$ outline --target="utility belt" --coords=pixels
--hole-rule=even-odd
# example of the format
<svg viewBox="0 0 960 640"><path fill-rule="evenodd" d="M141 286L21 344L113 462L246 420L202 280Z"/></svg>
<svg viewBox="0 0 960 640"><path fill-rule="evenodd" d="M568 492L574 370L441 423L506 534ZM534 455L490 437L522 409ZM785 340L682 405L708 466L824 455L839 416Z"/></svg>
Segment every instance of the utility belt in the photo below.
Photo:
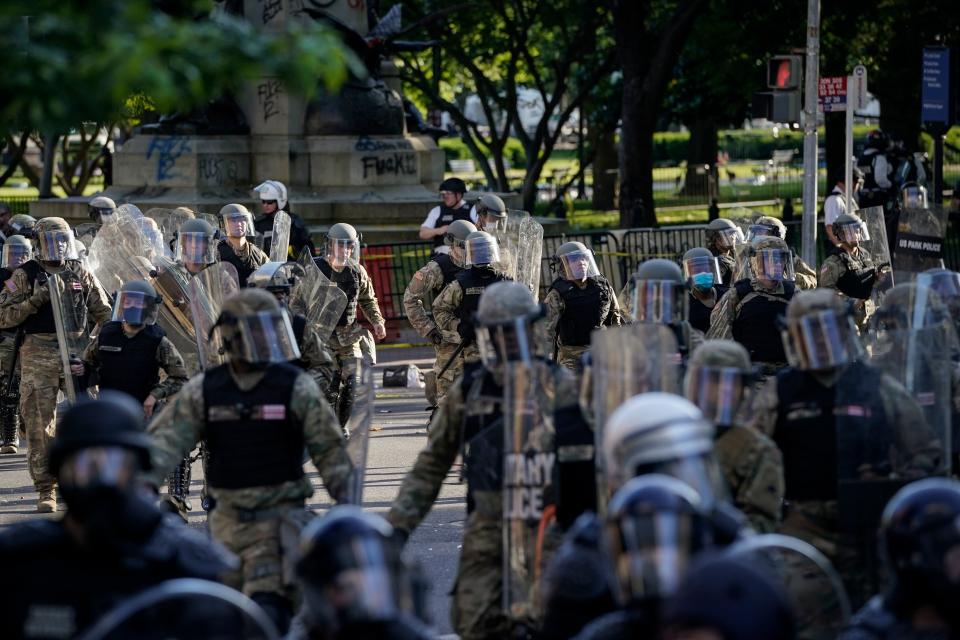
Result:
<svg viewBox="0 0 960 640"><path fill-rule="evenodd" d="M296 501L284 502L274 506L262 509L247 509L226 505L221 502L216 505L216 512L240 523L246 523L261 522L279 518L291 510L303 510L305 507L305 501Z"/></svg>

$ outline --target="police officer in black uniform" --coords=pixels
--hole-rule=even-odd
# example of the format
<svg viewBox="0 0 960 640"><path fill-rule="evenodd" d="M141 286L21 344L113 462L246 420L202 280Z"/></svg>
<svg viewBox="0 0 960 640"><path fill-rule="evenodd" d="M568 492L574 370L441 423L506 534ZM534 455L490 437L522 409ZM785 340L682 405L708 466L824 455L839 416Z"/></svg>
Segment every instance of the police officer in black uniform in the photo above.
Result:
<svg viewBox="0 0 960 640"><path fill-rule="evenodd" d="M266 180L253 190L259 194L261 205L262 215L255 219L254 224L256 232L264 236L262 248L263 252L269 255L275 214L279 211L283 211L290 215L291 223L289 242L291 257L298 258L306 249L312 257L315 253L315 248L309 231L303 219L297 214L290 211L287 187L282 183L275 180Z"/></svg>
<svg viewBox="0 0 960 640"><path fill-rule="evenodd" d="M709 330L711 313L729 287L723 284L718 259L707 249L698 247L689 250L684 254L682 260L683 274L687 280L689 288L689 298L688 319L691 326L701 332L705 333Z"/></svg>
<svg viewBox="0 0 960 640"><path fill-rule="evenodd" d="M67 511L60 520L38 519L17 523L0 532L0 559L6 588L0 602L0 638L72 638L121 601L152 585L174 578L198 578L217 580L236 565L236 559L218 544L180 524L176 516L164 515L156 508L153 493L137 480L140 472L150 468L150 439L144 431L139 403L122 393L105 391L98 400L83 400L65 413L50 451L49 464L56 476Z"/></svg>
<svg viewBox="0 0 960 640"><path fill-rule="evenodd" d="M424 240L431 240L434 245L434 253L446 253L450 250L444 243L444 236L447 232L449 225L456 220L463 220L473 222L470 213L470 207L463 197L467 190L466 186L463 180L459 178L448 178L441 183L439 189L442 203L431 210L419 229L419 239Z"/></svg>

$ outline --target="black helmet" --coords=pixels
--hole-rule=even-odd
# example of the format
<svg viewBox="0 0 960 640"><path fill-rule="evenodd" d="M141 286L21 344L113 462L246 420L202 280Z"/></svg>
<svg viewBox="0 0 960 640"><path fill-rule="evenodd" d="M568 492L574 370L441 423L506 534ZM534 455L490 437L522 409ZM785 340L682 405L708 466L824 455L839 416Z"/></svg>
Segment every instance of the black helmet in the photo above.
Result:
<svg viewBox="0 0 960 640"><path fill-rule="evenodd" d="M889 137L882 130L876 129L871 131L867 134L866 143L866 147L869 149L885 150L889 144Z"/></svg>
<svg viewBox="0 0 960 640"><path fill-rule="evenodd" d="M468 191L465 183L462 179L454 177L455 178L449 178L442 181L439 187L439 191L449 191L464 194Z"/></svg>
<svg viewBox="0 0 960 640"><path fill-rule="evenodd" d="M151 468L150 455L151 440L144 428L143 407L132 397L120 391L102 390L97 400L82 400L67 410L58 426L56 436L50 445L48 464L50 471L56 475L64 459L70 454L89 447L113 446L131 449L136 453L144 470Z"/></svg>
<svg viewBox="0 0 960 640"><path fill-rule="evenodd" d="M134 326L155 324L156 322L162 300L155 289L149 282L142 280L133 280L124 284L116 296L111 317L112 321L122 321Z"/></svg>

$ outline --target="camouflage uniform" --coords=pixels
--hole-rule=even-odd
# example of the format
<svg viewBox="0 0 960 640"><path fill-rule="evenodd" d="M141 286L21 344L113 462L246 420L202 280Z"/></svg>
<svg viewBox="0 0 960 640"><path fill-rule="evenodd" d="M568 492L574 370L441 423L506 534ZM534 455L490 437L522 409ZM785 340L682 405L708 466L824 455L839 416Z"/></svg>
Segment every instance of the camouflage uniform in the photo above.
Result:
<svg viewBox="0 0 960 640"><path fill-rule="evenodd" d="M163 400L171 397L177 393L189 377L182 357L169 338L163 337L156 351L156 364L167 375L158 382L149 393L158 400ZM99 335L90 342L81 358L89 369L94 370L99 369L101 365L99 355Z"/></svg>
<svg viewBox="0 0 960 640"><path fill-rule="evenodd" d="M243 242L239 249L233 247L225 237L218 242L217 251L220 260L233 264L237 269L240 280L239 284L241 288L245 287L248 275L267 262L269 258L260 248L248 241Z"/></svg>
<svg viewBox="0 0 960 640"><path fill-rule="evenodd" d="M458 332L460 321L458 313L464 297L464 292L459 282L453 281L443 289L433 302L434 321L443 334L445 340L458 347L462 338ZM475 340L462 349L460 361L450 367L456 367L458 371L462 371L464 362L476 362L480 359L478 349Z"/></svg>
<svg viewBox="0 0 960 640"><path fill-rule="evenodd" d="M63 384L63 370L56 333L31 333L26 335L20 353L20 358L31 365L22 369L20 384L20 412L29 447L28 468L38 493L50 495L55 485L55 479L47 468L47 449L56 429L56 415L57 393ZM39 278L32 286L26 272L22 267L15 270L0 298L0 328L16 328L50 302L46 283L40 284ZM97 323L102 324L110 319L112 311L108 297L95 277L77 261L67 261L67 268L79 275L88 311ZM31 298L37 293L44 301L39 308Z"/></svg>
<svg viewBox="0 0 960 640"><path fill-rule="evenodd" d="M579 366L581 356L589 350L589 346L569 345L563 345L560 339L558 326L565 312L565 303L559 292L552 286L543 300L546 310L545 327L547 343L550 347L552 353L556 353L556 360L560 365L575 371ZM621 322L621 313L618 298L610 284L605 279L597 283L606 289L610 302L609 308L605 316L601 321L601 326L619 326ZM570 281L573 285L582 289L587 285L578 281Z"/></svg>
<svg viewBox="0 0 960 640"><path fill-rule="evenodd" d="M302 341L298 346L306 372L311 375L321 391L327 391L331 385L337 365L336 360L330 350L321 339L315 328L308 323L305 328Z"/></svg>
<svg viewBox="0 0 960 640"><path fill-rule="evenodd" d="M867 251L860 247L853 247L849 252L839 249L832 250L821 266L819 283L822 288L837 289L839 295L849 299L854 303L855 321L862 334L867 330L869 319L876 310L876 306L872 298L851 298L839 291L839 280L850 270L856 271L873 268L873 260ZM846 258L840 253L846 253Z"/></svg>
<svg viewBox="0 0 960 640"><path fill-rule="evenodd" d="M508 637L508 621L501 609L503 533L502 524L502 495L500 491L479 491L472 491L474 507L467 517L458 572L453 594L452 621L455 630L463 640ZM422 521L432 506L462 446L463 431L467 418L501 411L503 396L489 397L480 394L479 384L471 386L469 399L464 398L462 381L460 377L441 402L431 424L427 445L420 453L413 468L406 477L387 517L393 526L411 533ZM577 403L578 394L573 376L558 366L537 368L543 377L535 387L542 396L541 406L552 407L554 413ZM555 541L555 535L548 535L548 541Z"/></svg>
<svg viewBox="0 0 960 640"><path fill-rule="evenodd" d="M403 305L409 322L421 336L428 337L433 330L440 331L444 340L434 347L436 354L434 369L436 376L436 401L445 396L449 388L462 372L463 360L458 357L457 361L447 368L443 376L439 376L440 371L450 360L459 345L460 337L455 331L442 331L424 308L424 299L431 293L435 295L444 288L444 274L439 264L433 259L416 272L404 292Z"/></svg>
<svg viewBox="0 0 960 640"><path fill-rule="evenodd" d="M228 576L226 583L249 595L259 592L292 597L281 540L285 525L302 517L305 502L314 492L309 478L305 477L277 485L237 489L207 488L217 503L209 519L212 536L241 558L241 569ZM301 372L296 378L288 409L302 427L305 446L332 498L339 502L345 494L352 468L335 416L309 375ZM205 374L201 373L189 380L148 428L154 442L151 457L153 468L147 479L158 487L164 478L198 442L205 439L207 409L204 405L203 384ZM238 374L230 371L237 385L244 392L252 391L266 375L261 371Z"/></svg>
<svg viewBox="0 0 960 640"><path fill-rule="evenodd" d="M710 327L706 335L706 339L734 339L733 330L734 323L739 316L743 304L749 301L751 295L741 302L736 286L732 287L722 296L711 314L711 320ZM752 293L759 297L775 300L783 300L783 308L785 313L787 300L781 297L787 292L783 282L777 282L775 287L771 289L763 287L756 278L750 277L750 284ZM786 364L785 360L777 362L757 362L763 366L764 375L771 375ZM771 325L766 331L775 332L778 337L780 332L777 327Z"/></svg>
<svg viewBox="0 0 960 640"><path fill-rule="evenodd" d="M818 287L817 273L798 255L794 254L793 259L793 263L795 275L795 280L796 284L799 289L814 289Z"/></svg>
<svg viewBox="0 0 960 640"><path fill-rule="evenodd" d="M337 326L332 334L329 345L337 361L338 368L343 368L345 364L352 367L354 359L362 356L360 342L366 332L365 328L355 321L353 323ZM367 320L375 325L384 323L384 319L380 310L371 279L363 266L358 264L360 285L358 297L358 304Z"/></svg>
<svg viewBox="0 0 960 640"><path fill-rule="evenodd" d="M750 427L737 425L731 427L718 429L714 444L714 453L729 488L733 504L743 512L754 529L760 533L773 533L781 523L784 489L783 466L781 453L771 439Z"/></svg>

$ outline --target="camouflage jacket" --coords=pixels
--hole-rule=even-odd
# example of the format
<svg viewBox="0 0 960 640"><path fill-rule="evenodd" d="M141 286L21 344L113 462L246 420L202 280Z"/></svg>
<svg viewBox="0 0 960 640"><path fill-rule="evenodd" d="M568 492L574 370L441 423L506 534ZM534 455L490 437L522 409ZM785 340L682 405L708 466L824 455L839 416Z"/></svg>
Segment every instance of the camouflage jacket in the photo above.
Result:
<svg viewBox="0 0 960 640"><path fill-rule="evenodd" d="M559 292L551 287L543 301L546 311L545 323L547 340L550 345L559 345L559 330L558 326L565 312L565 303ZM608 312L601 322L601 326L618 326L622 323L619 300L612 286L604 280L602 286L607 287L610 300L610 307Z"/></svg>
<svg viewBox="0 0 960 640"><path fill-rule="evenodd" d="M794 268L796 285L798 289L812 289L817 288L818 284L817 274L800 256L795 254L793 257L793 264Z"/></svg>
<svg viewBox="0 0 960 640"><path fill-rule="evenodd" d="M746 516L755 530L760 533L773 533L777 528L781 520L784 491L783 463L781 453L772 440L751 427L733 426L719 431L714 446L715 455L730 490L732 501Z"/></svg>
<svg viewBox="0 0 960 640"><path fill-rule="evenodd" d="M333 378L334 372L337 368L336 361L331 351L320 338L315 328L308 322L304 330L302 342L298 346L301 353L301 358L306 368L307 373L311 375L321 391L326 392Z"/></svg>
<svg viewBox="0 0 960 640"><path fill-rule="evenodd" d="M30 299L36 293L40 293L49 305L49 294L46 283L41 284L39 279L31 285L26 272L18 267L4 285L3 291L0 295L0 329L9 329L17 327L39 310ZM102 324L110 320L112 309L109 298L94 275L90 272L78 261L67 261L67 268L80 276L88 310L96 323ZM49 274L57 271L48 271Z"/></svg>
<svg viewBox="0 0 960 640"><path fill-rule="evenodd" d="M438 263L432 260L416 272L404 291L403 304L408 320L415 330L423 337L428 336L437 326L426 310L424 304L425 298L431 293L435 295L444 288L444 279L442 269Z"/></svg>
<svg viewBox="0 0 960 640"><path fill-rule="evenodd" d="M167 337L163 337L156 351L156 361L158 368L166 374L154 387L150 394L159 400L170 397L177 393L189 377L182 357L177 349ZM99 355L99 335L90 342L82 357L82 359L90 369L99 369L101 365Z"/></svg>
<svg viewBox="0 0 960 640"><path fill-rule="evenodd" d="M733 324L739 313L741 302L735 286L731 286L715 306L711 314L710 327L706 335L706 339L733 339ZM784 286L782 282L778 282L776 287L772 289L767 289L758 284L755 278L750 278L752 288L758 295L769 294L784 294Z"/></svg>
<svg viewBox="0 0 960 640"><path fill-rule="evenodd" d="M359 280L358 305L364 316L373 325L384 324L384 318L381 312L371 278L362 264L355 267L359 270ZM366 330L358 321L352 324L343 326L337 326L331 336L331 347L353 345L361 339Z"/></svg>

